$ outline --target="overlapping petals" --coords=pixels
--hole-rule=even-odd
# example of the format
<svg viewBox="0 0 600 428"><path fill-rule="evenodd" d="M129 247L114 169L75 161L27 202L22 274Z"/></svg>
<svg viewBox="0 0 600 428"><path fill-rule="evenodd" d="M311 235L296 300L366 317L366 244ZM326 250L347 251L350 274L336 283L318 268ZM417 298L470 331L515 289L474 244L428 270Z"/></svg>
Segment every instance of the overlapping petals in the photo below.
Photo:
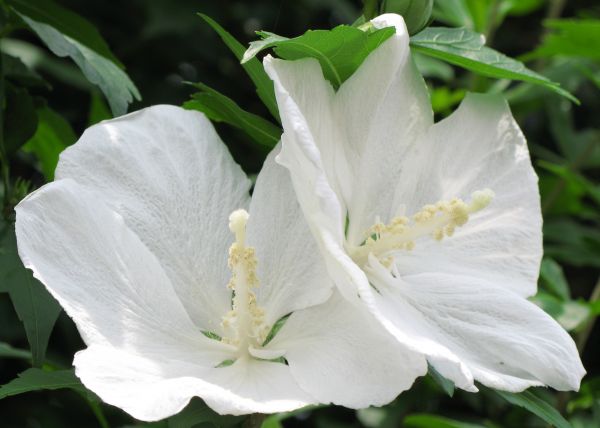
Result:
<svg viewBox="0 0 600 428"><path fill-rule="evenodd" d="M16 231L21 258L73 318L88 347L75 356L76 373L86 386L108 403L118 406L141 420L157 420L177 413L196 395L221 414L271 413L285 411L320 402L333 402L356 408L390 401L425 371L425 359L390 340L387 332L356 327L355 307L335 313L340 301L336 296L320 253L314 251L312 237L297 202L287 171L274 162L275 152L269 156L257 180L252 201L248 193L251 184L203 115L171 106L157 106L88 128L78 143L62 154L56 174L57 180L34 192L18 205ZM241 348L224 326L232 307L232 290L226 287L232 276L228 262L228 250L239 237L227 228L230 212L241 209L250 210L245 241L258 261L229 259L229 264L245 263L246 275L255 272L259 283L250 302L253 319L269 328L286 315L292 314L272 341L260 343L258 336L251 338L256 348ZM360 375L360 389L348 373L370 367ZM370 351L354 356L353 346L362 346ZM248 286L249 278L239 279L238 287ZM384 385L386 376L391 376L396 382ZM406 362L392 367L394 359Z"/></svg>
<svg viewBox="0 0 600 428"><path fill-rule="evenodd" d="M426 88L410 57L408 35L401 16L384 15L372 21L377 27L394 26L397 33L375 50L335 94L313 59L286 61L266 57L264 66L273 80L284 128L283 145L278 161L290 171L296 194L333 280L348 300L367 308L384 327L402 343L426 355L432 365L463 389L476 391L475 380L495 388L517 391L542 383L558 389L577 389L584 371L572 339L547 315L524 299L534 294L542 252L541 215L537 182L524 138L504 101L496 95L468 95L456 112L446 119L434 125ZM413 232L405 243L401 234L409 227L422 231L411 217L424 209L442 212L454 219L450 201L467 213L471 196L480 196L468 215L455 223L420 234ZM355 255L381 237L375 231L395 222L398 244L382 254L359 258Z"/></svg>

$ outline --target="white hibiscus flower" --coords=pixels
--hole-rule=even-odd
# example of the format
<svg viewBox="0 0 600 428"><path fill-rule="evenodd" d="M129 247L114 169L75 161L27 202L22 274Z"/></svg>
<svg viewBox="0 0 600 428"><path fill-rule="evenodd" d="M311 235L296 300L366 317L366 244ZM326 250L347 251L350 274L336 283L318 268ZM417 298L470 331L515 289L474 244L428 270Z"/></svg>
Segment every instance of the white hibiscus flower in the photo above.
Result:
<svg viewBox="0 0 600 428"><path fill-rule="evenodd" d="M494 95L468 95L454 114L435 124L425 85L410 56L409 39L403 19L397 15L384 15L372 21L376 27L396 26L396 33L373 52L336 93L326 81L316 60L283 61L267 57L264 64L275 85L277 99L284 127L283 146L278 161L289 169L300 204L327 264L330 275L346 298L367 307L398 341L422 353L441 374L465 390L476 391L475 380L493 388L514 391L545 384L560 390L577 389L585 372L571 337L549 316L525 298L534 295L542 251L541 213L536 175L532 167L525 140L505 101Z"/></svg>
<svg viewBox="0 0 600 428"><path fill-rule="evenodd" d="M272 154L266 161L250 200L250 183L203 114L169 106L155 106L93 127L61 155L55 181L35 191L18 205L16 228L20 257L72 317L88 347L74 356L75 372L85 385L107 402L121 408L140 420L156 420L178 413L194 395L203 398L210 407L222 414L268 413L292 410L311 403L334 403L352 407L386 404L427 370L423 357L391 342L370 316L358 313L333 292L326 271L299 208L286 170L274 163ZM292 313L274 338L267 336L277 321Z"/></svg>

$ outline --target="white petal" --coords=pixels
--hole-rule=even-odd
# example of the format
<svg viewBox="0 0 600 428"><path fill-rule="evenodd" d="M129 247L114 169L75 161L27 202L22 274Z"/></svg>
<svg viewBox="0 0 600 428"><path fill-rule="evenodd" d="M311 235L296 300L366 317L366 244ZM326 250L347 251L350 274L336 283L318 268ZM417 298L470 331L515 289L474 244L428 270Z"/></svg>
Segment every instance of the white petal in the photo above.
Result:
<svg viewBox="0 0 600 428"><path fill-rule="evenodd" d="M155 106L94 126L87 130L76 144L62 153L56 173L57 178L71 178L95 191L116 211L122 215L126 223L158 259L192 319L204 329L219 332L219 319L230 307L230 295L226 288L229 275L227 267L227 251L233 239L228 228L228 216L235 209L247 207L249 200L248 192L250 184L245 175L234 161L209 122L202 114L172 106Z"/></svg>
<svg viewBox="0 0 600 428"><path fill-rule="evenodd" d="M285 349L285 355L291 370L301 387L307 391L322 403L331 403L353 408L363 408L373 405L379 406L389 403L401 392L410 388L416 377L423 375L427 372L426 362L421 354L410 351L401 345L378 324L363 308L349 304L336 292L325 304L293 313L273 340L268 346L277 349Z"/></svg>
<svg viewBox="0 0 600 428"><path fill-rule="evenodd" d="M282 137L282 149L276 160L289 170L295 192L309 227L323 254L330 274L342 292L350 299L356 299L357 286L351 284L355 277L362 278L361 284L366 283L366 277L347 255L343 249L345 217L345 211L342 207L341 200L326 174L321 153L315 142L314 134L324 134L318 132L320 127L329 129L331 119L327 109L328 101L325 96L312 93L314 87L320 86L318 78L318 62L306 60L290 62L266 58L264 63L266 70L274 81L276 96L285 131ZM311 116L311 122L317 123L317 131L311 128L305 117L301 105L310 113L308 106L311 96L315 97L318 105L315 109L325 119L320 123L317 117ZM302 95L294 98L288 90Z"/></svg>
<svg viewBox="0 0 600 428"><path fill-rule="evenodd" d="M198 327L193 324L175 293L171 283L155 257L125 224L121 216L110 209L91 192L71 180L60 180L43 187L26 198L16 207L17 216L16 229L19 253L26 267L32 269L35 277L43 283L73 319L87 344L110 344L124 349L147 350L159 345L179 350L183 353L203 353L206 364L210 365L221 358L227 347L203 336Z"/></svg>
<svg viewBox="0 0 600 428"><path fill-rule="evenodd" d="M418 150L418 141L433 123L433 114L426 86L410 55L409 38L402 16L388 14L377 18L374 22L376 26L396 26L396 33L370 54L356 72L342 85L335 98L335 109L343 135L341 140L321 142L325 144L343 146L352 173L351 193L345 196L349 216L348 241L356 246L365 239L364 232L373 225L377 216L384 218L395 215L391 196L395 187L404 184L397 180L408 152Z"/></svg>
<svg viewBox="0 0 600 428"><path fill-rule="evenodd" d="M542 250L542 222L537 177L532 167L526 142L505 101L497 96L470 94L450 117L433 126L421 148L405 160L406 169L397 186L395 205L406 205L407 213L416 213L423 205L458 197L468 201L472 192L489 188L496 194L490 205L476 214L451 237L440 242L429 239L418 242L414 250L398 258L400 271L405 274L441 272L479 277L502 285L523 296L535 295Z"/></svg>
<svg viewBox="0 0 600 428"><path fill-rule="evenodd" d="M428 355L428 359L442 374L455 382L459 387L473 390L468 380L471 376L485 385L502 390L520 391L530 386L545 384L559 390L577 390L585 372L572 339L553 319L535 305L511 291L478 278L440 274L424 274L410 275L397 278L384 274L380 264L372 269L370 277L380 293L374 293L381 316L392 322L399 339L408 345L419 348Z"/></svg>
<svg viewBox="0 0 600 428"><path fill-rule="evenodd" d="M249 245L255 247L258 261L257 272L260 284L256 291L257 301L266 311L266 322L271 325L283 316L300 309L324 302L331 294L333 283L329 279L322 257L316 249L316 243L307 225L295 195L287 169L275 163L274 158L281 146L277 146L268 157L258 177L250 206L250 217L248 222L247 239Z"/></svg>
<svg viewBox="0 0 600 428"><path fill-rule="evenodd" d="M103 401L121 408L136 418L145 421L155 421L176 414L186 406L192 397L199 396L214 410L221 414L272 413L293 410L315 402L298 388L285 365L254 360L236 363L228 367L206 369L191 362L168 359L159 353L150 356L123 352L107 347L94 346L76 354L74 362L77 375L88 388L96 393Z"/></svg>

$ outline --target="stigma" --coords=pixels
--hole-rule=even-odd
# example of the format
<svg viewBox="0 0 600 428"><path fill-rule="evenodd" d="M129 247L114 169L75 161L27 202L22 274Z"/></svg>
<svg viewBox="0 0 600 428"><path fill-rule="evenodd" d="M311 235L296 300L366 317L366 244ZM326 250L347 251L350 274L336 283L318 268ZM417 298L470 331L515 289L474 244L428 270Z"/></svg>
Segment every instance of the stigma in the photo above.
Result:
<svg viewBox="0 0 600 428"><path fill-rule="evenodd" d="M232 309L223 318L221 323L224 331L223 341L236 347L240 357L253 354L253 350L261 347L269 330L264 321L264 310L256 303L256 295L252 290L260 286L256 272L257 260L254 247L246 246L246 224L250 215L244 210L236 210L229 216L229 228L235 236L235 242L230 246L229 251L228 265L232 273L228 286L232 291Z"/></svg>
<svg viewBox="0 0 600 428"><path fill-rule="evenodd" d="M494 197L494 193L489 188L472 193L470 203L457 198L447 201L440 201L434 204L425 205L422 209L411 217L401 216L394 217L387 225L378 221L365 232L365 239L362 245L352 248L350 253L354 261L361 266L367 263L370 253L378 258L383 265L389 267L393 263L393 253L402 250L412 250L415 246L418 239L427 236L439 241L454 234L457 228L464 226L469 221L470 215L482 210L488 206Z"/></svg>

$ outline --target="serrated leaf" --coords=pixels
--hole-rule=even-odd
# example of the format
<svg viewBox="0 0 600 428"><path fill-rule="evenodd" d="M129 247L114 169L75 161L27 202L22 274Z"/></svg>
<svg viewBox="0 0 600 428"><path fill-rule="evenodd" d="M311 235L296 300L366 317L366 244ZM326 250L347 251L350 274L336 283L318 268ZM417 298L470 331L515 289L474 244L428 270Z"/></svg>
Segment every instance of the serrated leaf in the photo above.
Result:
<svg viewBox="0 0 600 428"><path fill-rule="evenodd" d="M30 271L24 267L17 253L16 239L13 226L4 225L4 229L0 231L0 292L8 292L18 317L23 323L28 341L31 348L33 366L40 366L44 363L45 354L49 338L61 309L59 305L46 290L44 286L35 279Z"/></svg>
<svg viewBox="0 0 600 428"><path fill-rule="evenodd" d="M256 86L258 96L275 119L280 122L279 114L274 91L274 85L272 81L265 72L263 66L256 58L250 60L242 63L243 68ZM208 16L200 13L198 15L208 23L211 27L220 37L236 57L238 61L241 61L245 51L245 47L240 43L229 33L215 21Z"/></svg>
<svg viewBox="0 0 600 428"><path fill-rule="evenodd" d="M35 135L23 146L23 150L29 152L34 153L40 163L40 168L48 181L54 180L54 171L58 162L59 154L67 147L75 142L77 138L69 123L62 117L48 107L44 107L37 110L39 123Z"/></svg>
<svg viewBox="0 0 600 428"><path fill-rule="evenodd" d="M527 68L523 63L485 46L484 36L466 29L435 27L429 27L411 38L411 48L415 51L443 60L481 75L493 78L515 80L540 85L553 91L565 97L578 104L578 100L567 91L561 88L559 84Z"/></svg>
<svg viewBox="0 0 600 428"><path fill-rule="evenodd" d="M76 377L73 369L64 370L48 371L36 368L30 368L18 375L18 377L0 387L0 399L29 392L43 390L72 389L80 393L84 393L87 391L78 378Z"/></svg>
<svg viewBox="0 0 600 428"><path fill-rule="evenodd" d="M248 61L261 51L268 48L273 48L275 52L280 58L288 60L295 60L308 57L317 59L321 66L325 78L331 82L336 89L357 70L367 56L382 43L395 33L395 28L388 28L371 31L365 31L349 26L341 25L330 30L310 30L298 37L289 39L272 33L262 32L263 40L251 42L249 48L244 55L242 62Z"/></svg>
<svg viewBox="0 0 600 428"><path fill-rule="evenodd" d="M31 359L31 352L24 350L15 348L8 344L0 341L0 358L8 358Z"/></svg>
<svg viewBox="0 0 600 428"><path fill-rule="evenodd" d="M193 85L202 91L192 95L193 99L186 102L183 107L187 109L201 111L210 119L214 121L227 123L243 131L258 144L265 147L270 148L274 147L279 140L282 133L281 129L261 117L243 110L231 99L224 95L201 83Z"/></svg>
<svg viewBox="0 0 600 428"><path fill-rule="evenodd" d="M440 428L485 428L484 425L475 424L458 421L449 418L428 414L413 414L405 417L401 426L408 428L429 428L433 427Z"/></svg>
<svg viewBox="0 0 600 428"><path fill-rule="evenodd" d="M26 16L38 22L48 24L63 34L81 43L116 64L121 68L123 67L117 58L113 55L108 46L98 31L89 21L67 9L64 8L51 0L5 0L7 4L13 8L18 14Z"/></svg>
<svg viewBox="0 0 600 428"><path fill-rule="evenodd" d="M557 428L572 428L568 421L553 407L548 403L535 395L530 391L526 391L519 393L512 393L504 391L494 390L494 392L507 401L512 404L523 408L539 417L541 419Z"/></svg>
<svg viewBox="0 0 600 428"><path fill-rule="evenodd" d="M55 55L62 57L70 57L78 66L89 81L100 88L106 97L114 115L118 116L126 113L128 105L135 99L139 100L141 97L136 87L124 71L113 62L72 38L62 33L50 25L36 21L20 13L20 15L24 22L33 30Z"/></svg>
<svg viewBox="0 0 600 428"><path fill-rule="evenodd" d="M558 297L564 300L570 300L570 292L568 284L561 266L556 261L546 256L542 261L540 271L540 277L548 290L550 291Z"/></svg>

